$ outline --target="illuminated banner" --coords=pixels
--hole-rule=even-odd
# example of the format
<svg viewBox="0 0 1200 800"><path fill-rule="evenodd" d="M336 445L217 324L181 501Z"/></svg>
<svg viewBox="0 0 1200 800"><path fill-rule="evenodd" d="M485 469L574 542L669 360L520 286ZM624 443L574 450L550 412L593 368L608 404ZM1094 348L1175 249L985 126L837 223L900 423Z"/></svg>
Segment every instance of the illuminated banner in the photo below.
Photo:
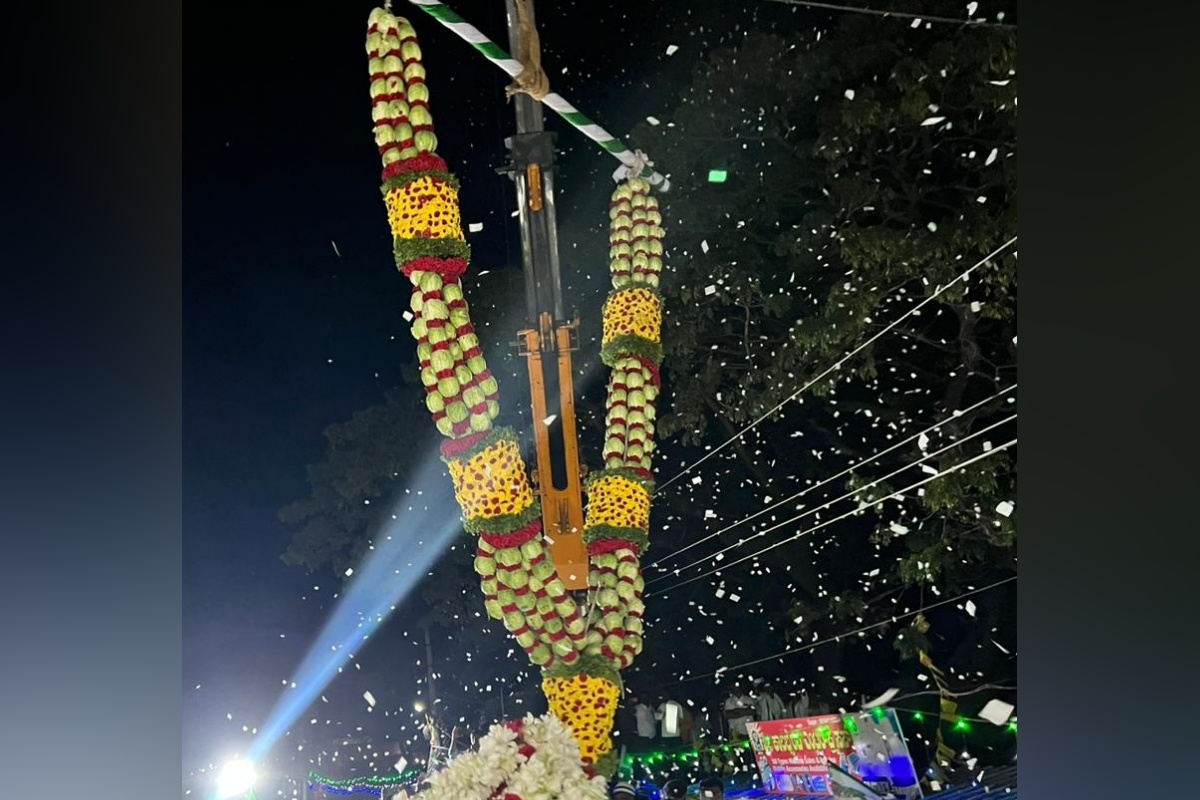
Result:
<svg viewBox="0 0 1200 800"><path fill-rule="evenodd" d="M830 773L831 764L882 795L890 793L903 798L922 798L919 782L895 713L877 707L871 713L852 716L825 715L798 719L747 723L749 737L765 790L771 794L801 797L837 797Z"/></svg>

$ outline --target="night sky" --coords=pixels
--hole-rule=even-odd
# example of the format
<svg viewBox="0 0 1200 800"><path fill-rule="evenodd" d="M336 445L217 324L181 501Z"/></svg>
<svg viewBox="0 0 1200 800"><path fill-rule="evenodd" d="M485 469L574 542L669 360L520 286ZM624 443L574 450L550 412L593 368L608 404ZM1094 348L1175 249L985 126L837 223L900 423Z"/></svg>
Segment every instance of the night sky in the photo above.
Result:
<svg viewBox="0 0 1200 800"><path fill-rule="evenodd" d="M409 284L393 267L388 229L378 188L379 159L373 145L363 37L371 2L310 5L239 4L237 12L205 5L192 10L201 29L220 32L190 43L186 69L184 298L185 335L184 774L245 748L252 729L261 723L323 620L337 581L280 562L292 532L277 520L277 509L308 494L304 466L322 456L324 427L383 399L383 390L399 383L399 367L411 360L412 342L401 314L407 305ZM554 89L619 137L649 115L665 113L699 55L737 35L738 27L812 24L814 12L765 2L746 11L707 3L622 1L607 3L543 3L537 6L545 67ZM503 139L514 131L512 107L503 100L508 77L419 10L396 8L414 21L424 52L441 152L462 182L463 221L484 223L483 232L470 235L475 271L519 268L519 242L512 185L493 171L504 163ZM564 275L568 283L584 261L603 265L605 208L618 162L550 114L546 126L560 132L559 223ZM371 659L367 649L360 674L334 681L328 700L362 705L362 691L390 683L402 696L409 671ZM506 47L503 2L459 1L451 7Z"/></svg>

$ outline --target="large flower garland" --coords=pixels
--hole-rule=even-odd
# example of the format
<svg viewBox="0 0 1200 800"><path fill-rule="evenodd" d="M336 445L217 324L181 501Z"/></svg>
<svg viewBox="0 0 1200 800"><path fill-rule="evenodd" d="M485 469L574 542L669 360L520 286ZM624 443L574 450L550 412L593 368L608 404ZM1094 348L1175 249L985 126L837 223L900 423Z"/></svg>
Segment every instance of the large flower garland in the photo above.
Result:
<svg viewBox="0 0 1200 800"><path fill-rule="evenodd" d="M643 583L639 559L648 542L655 401L658 392L662 301L656 290L663 257L661 218L647 181L630 177L614 191L610 214L610 265L614 287L603 309L602 358L611 367L603 469L589 476L584 538L590 557L587 618L558 576L543 541L540 504L529 483L526 466L513 431L492 426L499 412L498 384L488 369L459 281L469 266L470 252L462 231L457 182L439 156L417 35L408 21L378 7L370 13L367 41L375 138L383 163L383 194L398 267L412 282L412 325L428 408L439 431L447 438L441 449L468 532L478 537L475 564L489 617L501 621L542 672L544 690L554 715L572 730L582 763L597 773L610 776L617 768L611 733L622 686L620 673L642 649ZM434 794L429 797L493 797L464 777L463 794ZM502 760L498 743L487 763L507 776L511 762ZM527 797L585 797L581 794L546 794L544 788ZM503 800L524 796L510 784Z"/></svg>

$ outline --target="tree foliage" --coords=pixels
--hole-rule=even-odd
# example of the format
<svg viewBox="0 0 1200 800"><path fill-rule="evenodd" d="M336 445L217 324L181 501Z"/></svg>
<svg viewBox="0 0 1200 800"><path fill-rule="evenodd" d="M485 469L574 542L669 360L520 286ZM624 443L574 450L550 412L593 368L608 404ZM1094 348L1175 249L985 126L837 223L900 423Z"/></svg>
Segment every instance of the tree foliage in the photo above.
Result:
<svg viewBox="0 0 1200 800"><path fill-rule="evenodd" d="M692 446L714 445L768 414L765 421L732 445L745 484L778 499L870 458L792 508L808 508L853 493L828 509L738 548L747 553L861 507L804 538L811 547L781 547L719 576L763 574L764 565L786 570L805 558L816 564L815 580L787 582L795 602L781 621L794 642L894 613L894 603L877 601L907 585L955 593L1016 572L1015 448L993 452L1014 437L1016 375L1016 246L984 260L1016 235L1016 32L999 28L905 24L894 19L847 14L828 30L787 34L751 32L698 64L674 111L634 132L637 145L670 167L673 189L663 198L674 274L662 286L669 310L664 335L669 404L659 431ZM926 636L901 624L898 633L904 655ZM755 523L760 530L789 516L788 507ZM722 546L748 536L744 526L722 537ZM726 171L725 183L708 182L710 170ZM926 3L925 13L960 13ZM903 440L940 422L920 441Z"/></svg>

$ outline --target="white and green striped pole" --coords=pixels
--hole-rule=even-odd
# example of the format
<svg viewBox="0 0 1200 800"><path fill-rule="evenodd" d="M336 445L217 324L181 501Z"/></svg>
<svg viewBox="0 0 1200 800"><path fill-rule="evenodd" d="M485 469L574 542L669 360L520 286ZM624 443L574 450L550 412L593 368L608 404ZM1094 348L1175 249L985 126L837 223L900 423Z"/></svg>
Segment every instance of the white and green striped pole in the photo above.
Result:
<svg viewBox="0 0 1200 800"><path fill-rule="evenodd" d="M631 172L635 171L661 192L668 192L670 183L667 178L652 169L641 154L631 151L618 139L590 119L569 103L559 94L551 92L539 101L615 157ZM408 0L414 5L452 31L508 74L514 78L522 72L524 66L472 25L461 18L458 14L438 0Z"/></svg>

